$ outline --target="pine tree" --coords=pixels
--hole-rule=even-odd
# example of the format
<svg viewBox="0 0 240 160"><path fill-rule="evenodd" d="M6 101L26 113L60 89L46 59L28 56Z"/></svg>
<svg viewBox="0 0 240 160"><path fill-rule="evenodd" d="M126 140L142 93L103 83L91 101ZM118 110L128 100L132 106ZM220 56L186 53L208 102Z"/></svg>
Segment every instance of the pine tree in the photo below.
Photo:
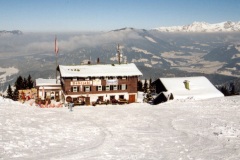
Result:
<svg viewBox="0 0 240 160"><path fill-rule="evenodd" d="M150 77L149 82L149 89L152 93L152 79Z"/></svg>
<svg viewBox="0 0 240 160"><path fill-rule="evenodd" d="M137 90L139 91L143 91L143 84L141 80L140 79L137 83Z"/></svg>
<svg viewBox="0 0 240 160"><path fill-rule="evenodd" d="M149 81L149 85L150 87L152 83L152 79L150 77Z"/></svg>
<svg viewBox="0 0 240 160"><path fill-rule="evenodd" d="M147 93L148 88L148 84L146 78L145 80L143 89L145 94L146 93Z"/></svg>
<svg viewBox="0 0 240 160"><path fill-rule="evenodd" d="M7 90L7 98L12 99L13 99L13 94L12 89L10 85L10 83Z"/></svg>
<svg viewBox="0 0 240 160"><path fill-rule="evenodd" d="M33 83L31 76L29 75L27 79L27 88L29 89L33 88L34 81Z"/></svg>
<svg viewBox="0 0 240 160"><path fill-rule="evenodd" d="M234 82L230 83L230 95L235 95L236 93L236 91L234 83L232 83Z"/></svg>
<svg viewBox="0 0 240 160"><path fill-rule="evenodd" d="M15 83L15 87L18 91L19 90L23 89L23 78L20 76L19 76L16 81Z"/></svg>
<svg viewBox="0 0 240 160"><path fill-rule="evenodd" d="M19 93L17 89L15 89L13 93L13 100L16 101L17 101L19 97Z"/></svg>
<svg viewBox="0 0 240 160"><path fill-rule="evenodd" d="M27 80L24 76L23 80L23 84L22 82L23 89L27 89Z"/></svg>
<svg viewBox="0 0 240 160"><path fill-rule="evenodd" d="M220 90L224 95L225 96L229 96L230 94L230 93L226 86L222 86L220 89Z"/></svg>

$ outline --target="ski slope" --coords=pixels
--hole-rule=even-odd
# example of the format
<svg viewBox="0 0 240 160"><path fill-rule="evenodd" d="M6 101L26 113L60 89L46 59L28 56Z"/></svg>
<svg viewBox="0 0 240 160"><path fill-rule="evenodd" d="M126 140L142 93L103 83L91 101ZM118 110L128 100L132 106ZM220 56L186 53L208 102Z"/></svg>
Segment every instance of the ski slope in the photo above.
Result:
<svg viewBox="0 0 240 160"><path fill-rule="evenodd" d="M137 103L126 105L81 106L74 107L72 113L66 108L39 108L25 104L21 104L17 102L13 102L7 99L0 98L0 159L9 160L7 159L43 160L117 160L148 159L155 160L164 159L162 160L171 159L181 160L190 159L228 159L235 160L240 159L240 95L233 97L226 97L203 100L184 100L172 101L154 106L144 103Z"/></svg>

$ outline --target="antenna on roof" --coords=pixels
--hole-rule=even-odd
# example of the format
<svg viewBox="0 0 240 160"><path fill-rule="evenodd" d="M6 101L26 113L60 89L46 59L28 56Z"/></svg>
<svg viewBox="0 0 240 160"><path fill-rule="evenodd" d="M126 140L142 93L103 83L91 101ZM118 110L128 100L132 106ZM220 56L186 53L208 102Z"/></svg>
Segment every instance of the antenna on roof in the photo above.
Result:
<svg viewBox="0 0 240 160"><path fill-rule="evenodd" d="M122 53L120 51L120 45L118 43L117 49L117 53L118 63L121 64Z"/></svg>

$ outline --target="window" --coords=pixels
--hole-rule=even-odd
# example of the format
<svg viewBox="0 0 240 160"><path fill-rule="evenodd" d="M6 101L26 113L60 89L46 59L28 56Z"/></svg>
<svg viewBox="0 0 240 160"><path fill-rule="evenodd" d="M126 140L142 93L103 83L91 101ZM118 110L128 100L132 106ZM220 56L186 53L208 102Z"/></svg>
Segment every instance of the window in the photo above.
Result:
<svg viewBox="0 0 240 160"><path fill-rule="evenodd" d="M78 87L77 86L73 86L73 92L77 92L78 91Z"/></svg>
<svg viewBox="0 0 240 160"><path fill-rule="evenodd" d="M124 99L124 95L119 95L119 99Z"/></svg>
<svg viewBox="0 0 240 160"><path fill-rule="evenodd" d="M117 90L118 88L118 86L117 85L113 85L113 90Z"/></svg>
<svg viewBox="0 0 240 160"><path fill-rule="evenodd" d="M86 77L85 80L90 80L90 78L88 77Z"/></svg>
<svg viewBox="0 0 240 160"><path fill-rule="evenodd" d="M85 86L84 88L85 92L90 92L91 89L90 86Z"/></svg>
<svg viewBox="0 0 240 160"><path fill-rule="evenodd" d="M126 84L122 84L122 87L121 85L122 90L126 90L127 89L127 85Z"/></svg>
<svg viewBox="0 0 240 160"><path fill-rule="evenodd" d="M73 79L73 81L77 81L77 77L73 77L72 81Z"/></svg>
<svg viewBox="0 0 240 160"><path fill-rule="evenodd" d="M105 90L106 88L106 91L108 91L110 90L110 86L106 86Z"/></svg>
<svg viewBox="0 0 240 160"><path fill-rule="evenodd" d="M114 94L113 96L112 94L110 97L110 100L114 100L115 98Z"/></svg>
<svg viewBox="0 0 240 160"><path fill-rule="evenodd" d="M122 90L121 85L118 85L118 90Z"/></svg>
<svg viewBox="0 0 240 160"><path fill-rule="evenodd" d="M106 90L106 86L102 86L102 91L105 91Z"/></svg>
<svg viewBox="0 0 240 160"><path fill-rule="evenodd" d="M102 91L102 86L97 86L97 91Z"/></svg>

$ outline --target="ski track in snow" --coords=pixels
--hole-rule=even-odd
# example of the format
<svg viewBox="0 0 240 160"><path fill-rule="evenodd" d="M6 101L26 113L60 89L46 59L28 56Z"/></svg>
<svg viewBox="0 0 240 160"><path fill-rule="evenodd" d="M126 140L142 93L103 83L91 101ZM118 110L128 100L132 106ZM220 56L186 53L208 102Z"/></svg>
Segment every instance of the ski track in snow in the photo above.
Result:
<svg viewBox="0 0 240 160"><path fill-rule="evenodd" d="M69 112L68 108L49 108L42 109L25 105L7 100L0 99L0 159L25 159L29 160L34 159L69 160L87 159L94 160L108 160L122 159L126 160L139 159L175 159L179 160L192 159L229 159L234 160L240 159L240 96L235 96L197 101L191 100L171 101L160 105L152 106L148 104L138 103L126 105L90 106L78 106L73 108L73 112Z"/></svg>

